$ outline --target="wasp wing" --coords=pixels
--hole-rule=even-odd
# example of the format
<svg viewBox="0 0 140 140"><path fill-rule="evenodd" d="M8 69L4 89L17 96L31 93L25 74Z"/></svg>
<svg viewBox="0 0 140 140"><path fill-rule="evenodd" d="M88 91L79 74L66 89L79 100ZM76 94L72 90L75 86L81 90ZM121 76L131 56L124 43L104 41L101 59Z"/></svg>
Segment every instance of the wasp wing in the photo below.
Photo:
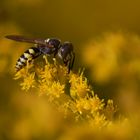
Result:
<svg viewBox="0 0 140 140"><path fill-rule="evenodd" d="M32 43L35 44L46 45L45 40L46 39L41 39L37 38L39 39L35 38L29 38L19 35L9 35L5 36L6 38L17 41L22 42Z"/></svg>

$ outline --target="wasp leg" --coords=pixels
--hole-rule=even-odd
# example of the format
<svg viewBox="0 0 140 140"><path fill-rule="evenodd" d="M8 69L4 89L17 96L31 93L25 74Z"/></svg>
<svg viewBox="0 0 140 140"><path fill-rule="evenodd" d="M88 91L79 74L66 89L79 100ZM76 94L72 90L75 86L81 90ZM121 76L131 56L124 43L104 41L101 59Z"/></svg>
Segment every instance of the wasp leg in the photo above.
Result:
<svg viewBox="0 0 140 140"><path fill-rule="evenodd" d="M70 59L68 60L67 60L66 64L68 68L68 74L69 74L73 67L74 62L75 58L75 53L73 51L70 55Z"/></svg>
<svg viewBox="0 0 140 140"><path fill-rule="evenodd" d="M55 51L54 54L54 56L52 57L56 58L56 56L58 52L59 51Z"/></svg>
<svg viewBox="0 0 140 140"><path fill-rule="evenodd" d="M71 60L70 69L74 68L73 67L73 66L75 59L75 53L73 51L71 55L72 56Z"/></svg>

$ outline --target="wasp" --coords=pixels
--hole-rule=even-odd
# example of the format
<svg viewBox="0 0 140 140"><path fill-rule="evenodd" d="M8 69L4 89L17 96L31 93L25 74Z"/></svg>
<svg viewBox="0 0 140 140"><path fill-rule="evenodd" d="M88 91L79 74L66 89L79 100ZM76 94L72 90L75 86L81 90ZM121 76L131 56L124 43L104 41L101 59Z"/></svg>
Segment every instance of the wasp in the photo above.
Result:
<svg viewBox="0 0 140 140"><path fill-rule="evenodd" d="M19 35L7 35L6 38L9 39L21 42L33 43L34 45L34 46L26 50L19 58L16 63L16 67L15 65L16 71L18 71L23 68L23 67L27 65L27 61L30 62L41 55L49 55L53 54L55 59L56 55L62 60L65 66L67 66L68 70L68 74L72 70L75 58L74 48L72 43L68 41L61 43L61 41L59 39L55 38L49 38L45 39L37 38L30 38Z"/></svg>

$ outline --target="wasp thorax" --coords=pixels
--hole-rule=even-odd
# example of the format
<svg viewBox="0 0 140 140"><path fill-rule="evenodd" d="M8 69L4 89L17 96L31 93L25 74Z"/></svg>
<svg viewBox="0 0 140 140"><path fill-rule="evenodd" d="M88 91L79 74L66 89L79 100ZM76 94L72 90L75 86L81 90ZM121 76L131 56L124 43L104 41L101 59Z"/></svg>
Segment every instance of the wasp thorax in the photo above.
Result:
<svg viewBox="0 0 140 140"><path fill-rule="evenodd" d="M50 38L48 39L44 42L49 43L47 44L54 46L52 47L58 48L61 42L59 39L54 38Z"/></svg>

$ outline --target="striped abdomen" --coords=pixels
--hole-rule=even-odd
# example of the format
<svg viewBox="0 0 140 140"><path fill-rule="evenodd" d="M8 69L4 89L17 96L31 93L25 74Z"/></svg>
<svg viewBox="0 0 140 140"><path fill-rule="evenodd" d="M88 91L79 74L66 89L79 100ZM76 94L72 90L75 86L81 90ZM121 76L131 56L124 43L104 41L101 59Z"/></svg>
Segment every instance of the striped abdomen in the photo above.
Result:
<svg viewBox="0 0 140 140"><path fill-rule="evenodd" d="M27 65L27 61L30 62L41 54L40 50L38 48L32 47L30 48L23 53L17 61L16 64L15 69L16 67L16 71L18 71L23 68L23 67Z"/></svg>

